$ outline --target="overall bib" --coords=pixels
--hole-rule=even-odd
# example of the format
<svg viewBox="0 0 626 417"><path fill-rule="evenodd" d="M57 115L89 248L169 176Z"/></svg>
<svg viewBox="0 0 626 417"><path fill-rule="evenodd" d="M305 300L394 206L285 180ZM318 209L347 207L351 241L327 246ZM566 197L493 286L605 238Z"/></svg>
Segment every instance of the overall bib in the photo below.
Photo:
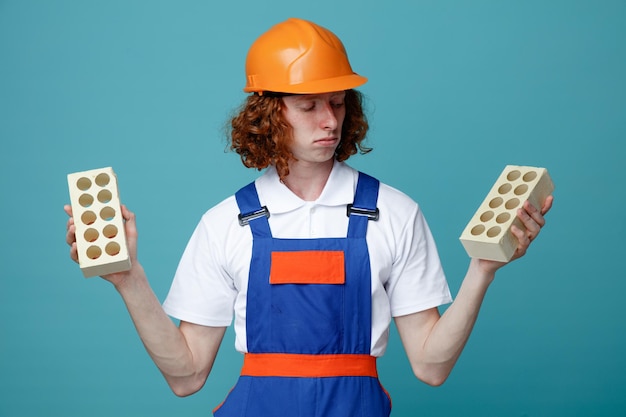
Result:
<svg viewBox="0 0 626 417"><path fill-rule="evenodd" d="M349 224L347 238L296 239L273 239L268 221L269 213L265 207L261 208L254 182L235 193L240 212L240 223L251 228L253 241L246 309L247 352L239 380L226 399L213 413L219 417L388 417L391 409L390 399L378 380L375 357L370 355L371 337L371 275L366 236L368 221L377 218L378 181L360 172L353 205L348 206Z"/></svg>

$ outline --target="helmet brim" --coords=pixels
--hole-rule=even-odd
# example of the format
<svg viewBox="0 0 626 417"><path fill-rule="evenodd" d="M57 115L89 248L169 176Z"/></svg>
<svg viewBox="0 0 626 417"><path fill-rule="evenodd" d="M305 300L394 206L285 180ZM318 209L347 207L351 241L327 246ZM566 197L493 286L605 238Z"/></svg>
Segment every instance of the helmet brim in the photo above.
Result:
<svg viewBox="0 0 626 417"><path fill-rule="evenodd" d="M298 84L294 84L276 85L272 86L271 92L291 94L319 94L352 89L360 86L366 83L368 79L357 74L353 74L327 79L310 81ZM265 90L247 86L242 90L249 93L253 92L258 93L268 92L271 90Z"/></svg>

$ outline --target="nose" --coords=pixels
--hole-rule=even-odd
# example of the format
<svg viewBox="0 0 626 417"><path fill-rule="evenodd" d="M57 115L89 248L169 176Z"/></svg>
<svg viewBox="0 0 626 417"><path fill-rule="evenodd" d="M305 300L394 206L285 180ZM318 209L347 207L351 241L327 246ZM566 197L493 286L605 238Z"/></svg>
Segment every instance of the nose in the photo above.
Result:
<svg viewBox="0 0 626 417"><path fill-rule="evenodd" d="M323 130L333 131L337 128L338 124L337 118L334 109L330 103L325 103L323 107L321 119L321 126Z"/></svg>

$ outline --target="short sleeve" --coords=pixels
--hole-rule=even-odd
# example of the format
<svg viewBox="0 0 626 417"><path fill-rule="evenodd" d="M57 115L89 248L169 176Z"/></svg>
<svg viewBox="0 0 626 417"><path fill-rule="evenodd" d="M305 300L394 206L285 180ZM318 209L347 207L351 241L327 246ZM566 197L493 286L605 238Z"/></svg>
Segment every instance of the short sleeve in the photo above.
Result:
<svg viewBox="0 0 626 417"><path fill-rule="evenodd" d="M219 212L223 210L218 207L206 213L197 226L190 239L182 256L169 292L163 305L165 312L176 319L207 326L228 326L232 323L234 305L237 294L234 281L228 271L228 263L225 256L226 237L228 232L225 228L225 223Z"/></svg>
<svg viewBox="0 0 626 417"><path fill-rule="evenodd" d="M392 269L386 285L386 289L390 300L391 314L395 317L414 313L452 302L450 290L442 267L436 245L425 218L418 205L414 204L412 210L405 213L405 222L396 245Z"/></svg>

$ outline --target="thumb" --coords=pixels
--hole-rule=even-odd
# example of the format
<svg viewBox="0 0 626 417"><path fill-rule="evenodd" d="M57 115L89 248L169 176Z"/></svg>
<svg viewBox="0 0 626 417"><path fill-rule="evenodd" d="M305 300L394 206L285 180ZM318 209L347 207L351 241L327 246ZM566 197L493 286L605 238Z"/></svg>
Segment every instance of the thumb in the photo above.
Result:
<svg viewBox="0 0 626 417"><path fill-rule="evenodd" d="M136 224L136 217L134 213L128 209L125 205L121 205L122 215L125 222L124 226L129 253L130 256L133 260L137 258L137 246L138 234Z"/></svg>

